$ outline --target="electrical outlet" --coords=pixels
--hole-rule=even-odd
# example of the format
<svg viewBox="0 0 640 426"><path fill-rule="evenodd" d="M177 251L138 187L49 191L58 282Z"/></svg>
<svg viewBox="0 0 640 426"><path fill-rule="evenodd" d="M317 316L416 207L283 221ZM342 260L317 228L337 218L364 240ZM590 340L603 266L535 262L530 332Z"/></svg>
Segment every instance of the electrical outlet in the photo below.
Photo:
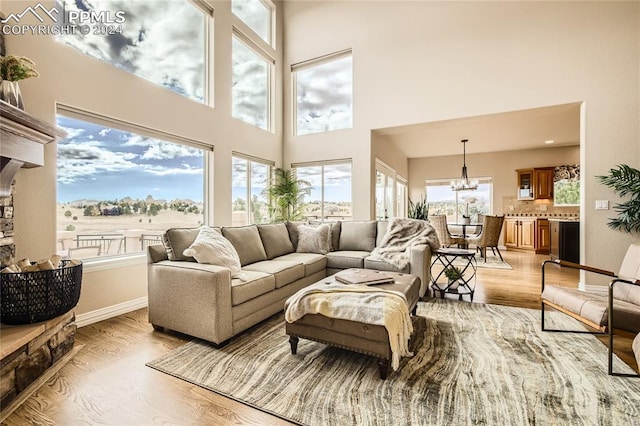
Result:
<svg viewBox="0 0 640 426"><path fill-rule="evenodd" d="M545 204L543 204L539 206L539 211L547 211L547 205Z"/></svg>
<svg viewBox="0 0 640 426"><path fill-rule="evenodd" d="M607 200L596 200L595 203L595 209L598 210L608 210L609 208L609 201Z"/></svg>

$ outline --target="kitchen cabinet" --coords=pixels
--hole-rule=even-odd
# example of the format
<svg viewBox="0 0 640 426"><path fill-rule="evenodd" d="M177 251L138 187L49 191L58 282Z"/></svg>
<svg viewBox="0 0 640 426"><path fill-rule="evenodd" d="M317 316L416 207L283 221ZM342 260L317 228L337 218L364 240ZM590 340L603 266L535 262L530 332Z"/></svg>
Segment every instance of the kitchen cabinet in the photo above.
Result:
<svg viewBox="0 0 640 426"><path fill-rule="evenodd" d="M534 178L533 169L523 169L521 170L517 170L517 183L518 187L517 198L519 200L534 200Z"/></svg>
<svg viewBox="0 0 640 426"><path fill-rule="evenodd" d="M575 263L579 263L580 259L580 255L579 248L580 244L579 221L568 221L551 219L549 222L550 226L550 256L552 260L560 259Z"/></svg>
<svg viewBox="0 0 640 426"><path fill-rule="evenodd" d="M516 171L517 173L517 183L518 187L517 198L519 200L549 199L553 199L554 180L554 167L546 167L542 168L522 169Z"/></svg>
<svg viewBox="0 0 640 426"><path fill-rule="evenodd" d="M514 218L505 218L505 246L510 249L529 250L533 251L535 248L535 228L536 218Z"/></svg>
<svg viewBox="0 0 640 426"><path fill-rule="evenodd" d="M547 167L545 168L538 168L534 169L534 199L553 199L554 181L554 167Z"/></svg>
<svg viewBox="0 0 640 426"><path fill-rule="evenodd" d="M538 254L549 254L550 248L550 236L549 219L536 219L536 233L535 252Z"/></svg>

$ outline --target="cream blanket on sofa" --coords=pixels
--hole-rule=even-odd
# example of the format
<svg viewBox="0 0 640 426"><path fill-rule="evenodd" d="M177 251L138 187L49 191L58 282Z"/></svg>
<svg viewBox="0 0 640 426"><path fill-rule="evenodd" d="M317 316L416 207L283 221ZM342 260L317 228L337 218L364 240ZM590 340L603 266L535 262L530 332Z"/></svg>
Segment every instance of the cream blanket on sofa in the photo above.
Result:
<svg viewBox="0 0 640 426"><path fill-rule="evenodd" d="M310 286L301 290L289 298L285 304L285 320L291 324L307 314L320 314L327 317L383 326L387 329L392 356L392 369L398 370L400 357L405 356L413 356L408 347L409 340L413 331L413 327L405 296L401 293L395 291L360 285L349 285L338 283L333 283L328 285L322 284Z"/></svg>

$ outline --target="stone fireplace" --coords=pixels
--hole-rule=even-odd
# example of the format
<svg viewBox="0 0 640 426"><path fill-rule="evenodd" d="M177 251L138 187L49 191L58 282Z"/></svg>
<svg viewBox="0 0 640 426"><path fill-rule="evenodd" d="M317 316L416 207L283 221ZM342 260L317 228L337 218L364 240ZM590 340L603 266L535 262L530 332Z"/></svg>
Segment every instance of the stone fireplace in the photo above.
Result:
<svg viewBox="0 0 640 426"><path fill-rule="evenodd" d="M37 389L51 371L61 367L71 356L75 340L76 328L74 311L72 311L48 321L16 326L0 325L0 336L2 343L0 350L0 423L27 397ZM14 196L17 186L13 176L21 168L32 168L44 165L44 145L66 135L63 131L31 116L23 111L0 100L0 139L2 143L0 154L0 269L16 262L14 218L17 213L14 207Z"/></svg>

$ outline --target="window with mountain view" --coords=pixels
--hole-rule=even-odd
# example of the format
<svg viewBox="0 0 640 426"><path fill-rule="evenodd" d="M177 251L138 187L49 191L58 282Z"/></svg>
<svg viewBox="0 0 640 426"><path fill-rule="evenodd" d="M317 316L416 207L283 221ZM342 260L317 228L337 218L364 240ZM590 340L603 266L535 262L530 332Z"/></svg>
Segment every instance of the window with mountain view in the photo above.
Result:
<svg viewBox="0 0 640 426"><path fill-rule="evenodd" d="M57 229L58 253L62 255L72 253L79 247L97 247L92 257L140 253L150 244L161 244L161 233L172 227L196 227L204 223L204 181L207 150L123 130L109 125L58 115L57 125L67 131L68 137L58 142L57 151Z"/></svg>
<svg viewBox="0 0 640 426"><path fill-rule="evenodd" d="M264 192L271 174L272 163L262 162L236 155L232 157L232 226L239 226L252 224L269 223L268 199Z"/></svg>
<svg viewBox="0 0 640 426"><path fill-rule="evenodd" d="M470 216L472 224L478 221L478 215L489 215L492 211L492 194L493 184L491 178L477 178L479 183L478 190L460 191L453 191L451 188L451 179L445 180L426 180L426 199L429 209L429 214L446 215L448 224L461 223L464 215Z"/></svg>
<svg viewBox="0 0 640 426"><path fill-rule="evenodd" d="M325 164L294 165L297 177L310 183L312 187L310 196L305 197L303 212L307 219L323 221L346 220L352 220L352 168L351 161Z"/></svg>
<svg viewBox="0 0 640 426"><path fill-rule="evenodd" d="M65 2L65 12L108 12L114 16L116 12L122 11L123 21L106 27L107 33L91 31L87 34L79 33L59 35L58 40L79 50L85 54L106 62L199 102L206 102L206 62L209 58L207 47L208 28L212 19L210 12L199 8L193 3L187 0L167 0L141 1L107 0L92 1Z"/></svg>

